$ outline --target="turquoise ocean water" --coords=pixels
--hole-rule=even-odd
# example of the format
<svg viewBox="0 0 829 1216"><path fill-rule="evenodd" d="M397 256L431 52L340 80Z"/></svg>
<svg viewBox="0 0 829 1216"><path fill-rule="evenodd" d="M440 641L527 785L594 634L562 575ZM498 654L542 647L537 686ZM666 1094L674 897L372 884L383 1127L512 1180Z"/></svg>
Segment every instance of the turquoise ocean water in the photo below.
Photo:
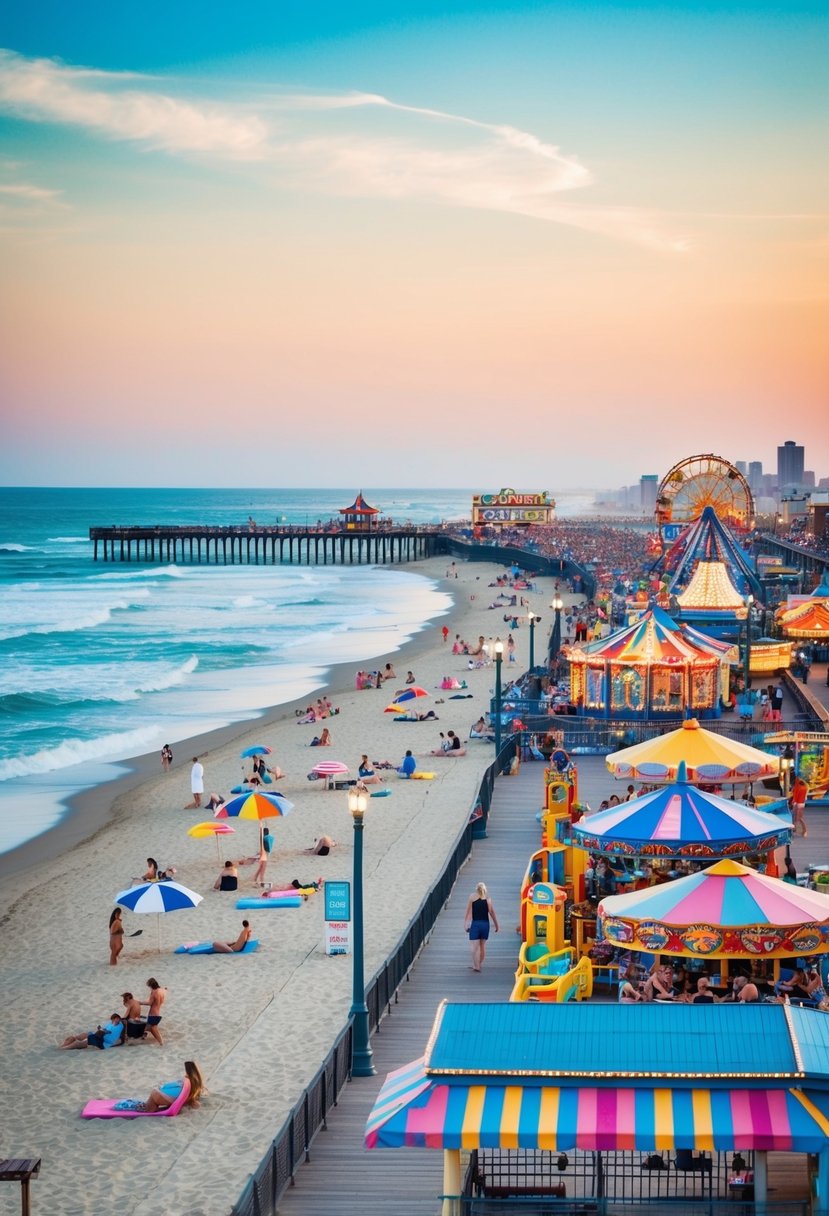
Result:
<svg viewBox="0 0 829 1216"><path fill-rule="evenodd" d="M251 719L268 707L311 695L325 684L329 666L340 661L360 663L399 647L450 606L449 597L431 580L410 571L362 567L148 565L93 562L88 528L113 524L231 524L312 523L332 517L353 498L353 490L191 490L0 488L0 853L51 828L64 812L67 796L122 773L119 762L231 722ZM469 516L471 495L465 490L399 491L366 489L366 498L396 520L423 523ZM571 512L590 502L570 499Z"/></svg>

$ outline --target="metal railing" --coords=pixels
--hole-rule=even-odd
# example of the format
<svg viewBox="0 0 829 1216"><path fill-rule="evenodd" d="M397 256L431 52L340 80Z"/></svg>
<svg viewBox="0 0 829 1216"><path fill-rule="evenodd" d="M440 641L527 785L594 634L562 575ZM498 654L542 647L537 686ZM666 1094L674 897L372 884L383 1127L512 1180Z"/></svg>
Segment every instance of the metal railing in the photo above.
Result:
<svg viewBox="0 0 829 1216"><path fill-rule="evenodd" d="M678 728L684 719L680 716L673 719L627 720L598 719L559 714L537 713L539 702L510 700L510 710L502 715L503 729L508 730L514 714L524 726L527 734L538 742L549 732L554 736L555 745L575 754L607 754ZM715 733L761 748L764 734L788 731L825 730L827 725L816 719L799 718L776 723L766 723L757 719L745 722L733 714L725 718L705 720L700 724Z"/></svg>
<svg viewBox="0 0 829 1216"><path fill-rule="evenodd" d="M334 1106L343 1087L350 1080L352 1023L348 1022L313 1080L306 1089L277 1134L231 1211L231 1216L274 1216L283 1192L294 1182L297 1166L310 1160L310 1150L316 1134L326 1126L327 1113ZM471 817L457 840L442 873L427 895L392 953L367 986L366 995L370 1030L374 1031L395 1001L400 986L405 982L443 907L451 892L460 870L471 852L475 824ZM505 741L499 755L484 773L474 805L482 808L484 820L489 813L496 774L516 753L517 736Z"/></svg>

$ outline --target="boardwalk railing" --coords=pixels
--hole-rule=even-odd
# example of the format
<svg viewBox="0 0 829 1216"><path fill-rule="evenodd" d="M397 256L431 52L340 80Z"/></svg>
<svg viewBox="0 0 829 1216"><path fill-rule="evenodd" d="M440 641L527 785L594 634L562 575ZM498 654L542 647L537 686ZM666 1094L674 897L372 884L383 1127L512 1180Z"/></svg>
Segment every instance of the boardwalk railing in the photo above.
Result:
<svg viewBox="0 0 829 1216"><path fill-rule="evenodd" d="M526 733L537 745L550 732L556 745L573 754L607 754L679 728L683 718L638 721L595 719L566 715L538 713L539 701L510 701L509 719L504 714L503 729L508 731L513 714L527 727ZM775 723L756 721L742 722L737 714L725 718L701 721L703 727L716 733L761 748L765 733L789 731L819 731L827 727L817 719L804 717Z"/></svg>
<svg viewBox="0 0 829 1216"><path fill-rule="evenodd" d="M283 1193L294 1181L294 1174L299 1165L310 1160L310 1148L318 1132L325 1127L328 1111L334 1106L343 1087L350 1078L352 1025L350 1021L340 1034L317 1074L291 1112L231 1212L231 1216L274 1216ZM470 854L476 824L471 818L460 835L441 875L426 896L395 949L367 986L366 997L371 1032L375 1030L396 999L399 988L405 981L451 892L460 870ZM496 774L514 753L518 742L517 735L506 742L499 756L486 770L474 805L482 808L485 819L490 807Z"/></svg>

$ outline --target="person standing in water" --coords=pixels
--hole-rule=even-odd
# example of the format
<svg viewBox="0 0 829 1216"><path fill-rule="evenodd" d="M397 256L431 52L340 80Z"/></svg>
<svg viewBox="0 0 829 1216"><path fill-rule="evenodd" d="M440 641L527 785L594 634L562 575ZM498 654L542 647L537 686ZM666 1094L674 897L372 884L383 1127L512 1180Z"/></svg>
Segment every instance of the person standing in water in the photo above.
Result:
<svg viewBox="0 0 829 1216"><path fill-rule="evenodd" d="M469 936L471 946L473 971L480 972L485 958L486 945L489 935L491 922L496 932L499 932L499 923L484 883L479 883L468 902L465 914L465 928Z"/></svg>

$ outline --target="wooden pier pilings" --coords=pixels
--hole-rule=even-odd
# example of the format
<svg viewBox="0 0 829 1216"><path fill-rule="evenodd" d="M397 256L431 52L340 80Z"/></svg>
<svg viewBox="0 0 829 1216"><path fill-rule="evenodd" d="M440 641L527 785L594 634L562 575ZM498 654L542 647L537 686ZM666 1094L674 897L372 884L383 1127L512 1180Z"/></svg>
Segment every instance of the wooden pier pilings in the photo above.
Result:
<svg viewBox="0 0 829 1216"><path fill-rule="evenodd" d="M409 562L430 556L444 548L439 528L385 528L381 530L330 530L295 527L184 527L94 527L89 530L95 561L116 562L219 564L302 564L309 565L366 564L384 565Z"/></svg>

